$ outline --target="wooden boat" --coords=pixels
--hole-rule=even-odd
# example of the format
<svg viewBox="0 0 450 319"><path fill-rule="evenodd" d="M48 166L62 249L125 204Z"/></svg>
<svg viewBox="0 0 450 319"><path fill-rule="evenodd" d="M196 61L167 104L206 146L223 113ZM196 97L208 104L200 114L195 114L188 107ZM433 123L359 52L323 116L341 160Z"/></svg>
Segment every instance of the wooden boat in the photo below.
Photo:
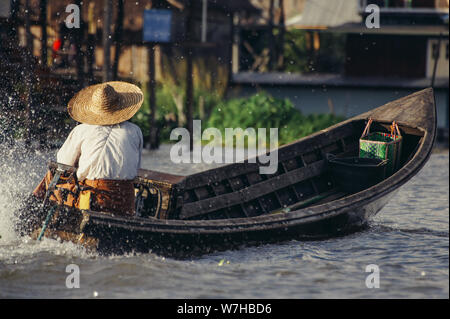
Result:
<svg viewBox="0 0 450 319"><path fill-rule="evenodd" d="M120 253L129 251L154 252L165 255L178 256L189 256L248 245L276 242L295 238L302 239L314 239L343 235L366 226L369 218L381 210L395 195L399 188L419 172L430 156L436 135L436 116L433 89L425 89L377 108L279 148L278 153L278 171L271 175L259 174L259 163L235 163L187 176L180 176L145 170L140 171L135 183L138 217L124 217L102 212L61 207L43 232L44 236L54 237L79 243L105 253ZM358 154L360 137L369 118L373 119L372 130L387 131L392 121L396 121L402 134L403 142L399 169L392 175L372 186L355 193L344 193L333 178L326 157L328 153L338 157L354 156ZM34 209L28 209L20 216L28 233L35 237L41 232L48 210L39 205ZM63 170L66 175L74 174L75 169L51 162L49 168Z"/></svg>

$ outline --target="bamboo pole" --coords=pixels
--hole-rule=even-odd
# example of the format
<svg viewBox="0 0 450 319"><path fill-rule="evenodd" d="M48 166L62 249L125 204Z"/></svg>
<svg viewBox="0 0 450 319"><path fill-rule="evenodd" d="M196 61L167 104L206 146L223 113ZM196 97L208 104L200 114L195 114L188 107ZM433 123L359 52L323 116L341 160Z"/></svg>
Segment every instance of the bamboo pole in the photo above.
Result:
<svg viewBox="0 0 450 319"><path fill-rule="evenodd" d="M193 11L192 6L192 1L188 1L187 16L186 24L187 22L186 31L186 35L184 48L186 57L186 61L187 65L186 70L186 84L185 103L186 113L187 129L190 135L190 145L191 151L193 148L193 67L192 56L191 37L193 30L193 19L192 15Z"/></svg>
<svg viewBox="0 0 450 319"><path fill-rule="evenodd" d="M104 0L103 17L103 82L110 81L112 79L111 68L111 62L110 60L111 54L110 50L111 46L111 35L110 28L112 17L112 0Z"/></svg>
<svg viewBox="0 0 450 319"><path fill-rule="evenodd" d="M149 136L149 149L157 149L159 146L159 129L156 125L156 82L155 59L155 52L157 44L155 43L149 43L147 47L148 51L148 70L149 80L147 86L149 96L150 112L149 123L150 129ZM160 0L154 0L150 8L155 9L164 7L164 2Z"/></svg>
<svg viewBox="0 0 450 319"><path fill-rule="evenodd" d="M95 49L96 43L97 25L95 19L94 21L94 16L95 2L90 2L89 4L87 17L88 23L88 34L87 51L86 49L87 57L87 75L89 84L94 83L93 66L95 62Z"/></svg>
<svg viewBox="0 0 450 319"><path fill-rule="evenodd" d="M431 87L434 88L435 81L437 68L438 63L440 56L440 49L442 37L442 33L440 33L438 40L437 46L436 50L432 50L432 56L434 60L433 70L431 83Z"/></svg>
<svg viewBox="0 0 450 319"><path fill-rule="evenodd" d="M278 27L279 32L278 39L277 47L278 45L277 54L277 67L278 71L283 71L284 69L284 53L285 33L286 33L285 20L284 0L279 0L280 10L279 28Z"/></svg>
<svg viewBox="0 0 450 319"><path fill-rule="evenodd" d="M8 35L11 40L11 42L16 43L17 43L18 39L18 15L20 3L20 0L11 0L11 12L8 25L9 26L8 31Z"/></svg>
<svg viewBox="0 0 450 319"><path fill-rule="evenodd" d="M114 38L115 42L115 51L113 67L113 72L112 70L114 80L117 80L118 76L118 67L120 55L121 45L123 30L124 8L124 1L122 0L117 0L117 5L118 9L117 14L117 20Z"/></svg>
<svg viewBox="0 0 450 319"><path fill-rule="evenodd" d="M82 45L84 36L84 24L82 18L82 10L81 8L82 4L82 0L76 0L76 4L80 9L80 28L76 29L75 30L75 38L76 56L76 60L77 78L80 89L84 86L85 77L84 70L84 53L82 49Z"/></svg>
<svg viewBox="0 0 450 319"><path fill-rule="evenodd" d="M28 148L31 144L31 141L33 125L33 121L32 116L33 112L32 108L33 101L32 97L33 87L32 79L33 77L32 68L27 68L27 70L25 73L26 97L26 111L25 120L26 124L25 143ZM26 66L30 66L32 63L33 45L33 41L31 32L30 27L30 0L25 0L25 13L24 18L25 28L26 44L25 57L24 61Z"/></svg>
<svg viewBox="0 0 450 319"><path fill-rule="evenodd" d="M154 149L158 148L158 129L155 125L156 101L156 91L155 68L155 52L156 44L151 42L148 46L148 56L149 74L148 89L150 109L150 119L149 117L150 133L149 144L150 149Z"/></svg>
<svg viewBox="0 0 450 319"><path fill-rule="evenodd" d="M30 14L31 16L30 0L26 0L25 3L25 10L24 19L25 27L26 47L32 55L33 51L33 40L30 27L31 29Z"/></svg>
<svg viewBox="0 0 450 319"><path fill-rule="evenodd" d="M274 31L274 9L275 11L274 4L274 0L270 0L269 13L269 56L268 67L268 71L272 71L273 69L274 63L276 59L276 51L275 53L276 48L275 37L273 33Z"/></svg>
<svg viewBox="0 0 450 319"><path fill-rule="evenodd" d="M47 61L48 57L47 46L48 39L47 34L47 0L41 0L40 3L40 20L42 37L41 38L41 63L45 68L47 65Z"/></svg>

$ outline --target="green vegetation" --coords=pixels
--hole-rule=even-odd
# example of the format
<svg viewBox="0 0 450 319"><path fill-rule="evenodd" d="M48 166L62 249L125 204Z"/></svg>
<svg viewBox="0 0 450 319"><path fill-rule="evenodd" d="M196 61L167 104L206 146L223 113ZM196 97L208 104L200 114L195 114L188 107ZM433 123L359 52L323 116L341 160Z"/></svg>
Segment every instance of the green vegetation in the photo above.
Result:
<svg viewBox="0 0 450 319"><path fill-rule="evenodd" d="M342 73L345 63L345 54L346 36L343 34L320 32L310 32L303 30L294 30L286 31L284 45L284 71L296 73Z"/></svg>
<svg viewBox="0 0 450 319"><path fill-rule="evenodd" d="M155 120L156 124L160 130L159 134L162 142L170 142L170 132L177 127L186 127L186 121L183 106L185 102L183 89L173 85L163 85L159 84L156 88L156 113ZM207 119L212 111L221 101L219 94L201 89L194 90L194 119L199 119L203 120ZM148 95L146 91L146 85L142 85L141 87L146 98L141 108L131 121L139 126L143 133L145 141L149 138L150 130L150 107Z"/></svg>
<svg viewBox="0 0 450 319"><path fill-rule="evenodd" d="M294 107L288 99L277 99L265 93L259 93L248 98L241 98L233 99L219 104L213 111L204 127L215 127L221 130L223 137L226 128L235 128L239 127L243 129L250 127L257 128L266 128L267 132L272 128L278 128L279 146L293 141L299 138L306 136L344 120L342 116L336 116L332 114L316 114L304 115Z"/></svg>
<svg viewBox="0 0 450 319"><path fill-rule="evenodd" d="M241 30L241 38L243 39L240 52L240 71L264 72L273 71L298 73L302 74L317 73L340 73L344 71L346 55L346 35L337 33L318 31L310 31L295 29L289 29L285 30L282 43L277 43L274 52L272 66L270 66L271 55L270 52L269 30L255 30ZM279 42L280 32L276 27L273 31L274 38ZM281 60L279 54L283 56Z"/></svg>
<svg viewBox="0 0 450 319"><path fill-rule="evenodd" d="M200 90L195 92L194 99L195 110L193 119L202 119L202 130L212 126L220 130L224 139L225 134L225 128L266 128L268 134L270 128L278 128L279 145L285 144L330 126L345 119L341 116L330 114L315 114L305 115L296 109L288 99L277 99L263 92L259 93L247 98L236 98L228 100L222 100L216 95ZM157 103L156 124L160 129L161 142L170 142L170 133L172 129L183 125L179 125L179 114L172 95L167 87L158 86L156 99ZM144 138L148 138L149 132L149 120L150 110L147 98L142 107L132 121L140 126L144 134ZM202 111L198 106L203 103L203 108L208 111L201 115Z"/></svg>
<svg viewBox="0 0 450 319"><path fill-rule="evenodd" d="M185 59L181 59L175 60L163 53L161 57L162 60L161 77L156 89L156 110L155 119L159 132L161 142L170 142L169 137L173 127L186 127L185 107L186 77L187 67ZM193 58L193 103L194 107L193 118L196 119L206 120L214 108L222 101L227 87L228 69L226 65L217 62L216 58L212 56L211 57ZM145 140L149 140L150 128L149 122L150 114L149 95L146 89L148 84L142 83L141 88L146 98L143 105L132 121L141 127ZM175 48L172 48L174 56L182 57L184 52Z"/></svg>
<svg viewBox="0 0 450 319"><path fill-rule="evenodd" d="M172 115L177 113L176 105L171 96L159 85L156 90L156 98L157 104L155 121L160 130L160 134L162 137L169 136L171 129L177 127L176 123ZM138 125L141 129L143 134L144 140L148 140L150 132L150 106L148 94L146 88L146 84L141 87L145 98L142 106L136 115L132 119L131 121Z"/></svg>

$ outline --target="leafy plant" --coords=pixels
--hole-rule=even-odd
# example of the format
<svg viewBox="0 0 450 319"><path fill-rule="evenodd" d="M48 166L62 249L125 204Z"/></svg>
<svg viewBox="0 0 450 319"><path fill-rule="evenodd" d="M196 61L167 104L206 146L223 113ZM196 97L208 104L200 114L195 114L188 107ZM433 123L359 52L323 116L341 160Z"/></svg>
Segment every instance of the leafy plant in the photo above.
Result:
<svg viewBox="0 0 450 319"><path fill-rule="evenodd" d="M183 108L184 104L184 96L181 88L166 83L164 84L159 83L156 88L156 105L155 124L159 129L160 138L162 142L169 142L172 129L185 126L185 116ZM210 114L214 107L220 103L221 99L217 92L211 92L201 89L194 89L194 108L193 119L206 119ZM141 87L145 98L142 106L135 116L130 120L141 128L145 140L149 139L150 131L150 100L147 91L147 85L144 83ZM182 96L181 101L176 101L176 96ZM175 95L174 91L179 91ZM181 107L176 104L180 103Z"/></svg>
<svg viewBox="0 0 450 319"><path fill-rule="evenodd" d="M298 110L293 105L288 99L277 99L264 92L259 93L249 97L226 100L222 100L217 94L197 89L194 93L194 103L195 107L194 119L203 119L202 128L213 127L217 128L222 132L223 144L225 140L225 128L243 128L254 128L257 133L257 128L265 128L268 135L270 128L278 128L278 143L282 145L308 135L344 120L343 116L337 116L333 114L316 114L304 115ZM157 108L156 109L155 124L159 129L161 142L170 142L170 134L173 129L180 126L177 120L179 112L168 86L158 85L156 91ZM148 96L144 84L143 89L146 98L139 112L133 117L132 121L140 126L146 140L150 135L150 109ZM203 103L204 110L210 110L202 115L201 107L197 107ZM268 145L270 140L266 139Z"/></svg>
<svg viewBox="0 0 450 319"><path fill-rule="evenodd" d="M300 138L306 136L344 120L343 117L330 114L311 114L306 116L296 109L288 99L277 99L263 92L262 92L247 98L239 98L220 103L215 108L207 122L207 127L215 127L220 129L224 138L225 128L239 128L245 129L251 127L257 130L257 128L266 128L267 133L271 128L278 128L278 135L279 145L285 144Z"/></svg>
<svg viewBox="0 0 450 319"><path fill-rule="evenodd" d="M314 34L304 30L295 30L286 31L284 45L284 71L298 73L309 73L313 72L326 73L339 73L343 71L345 62L345 51L346 39L345 35L341 34L322 32ZM317 47L313 48L315 44Z"/></svg>

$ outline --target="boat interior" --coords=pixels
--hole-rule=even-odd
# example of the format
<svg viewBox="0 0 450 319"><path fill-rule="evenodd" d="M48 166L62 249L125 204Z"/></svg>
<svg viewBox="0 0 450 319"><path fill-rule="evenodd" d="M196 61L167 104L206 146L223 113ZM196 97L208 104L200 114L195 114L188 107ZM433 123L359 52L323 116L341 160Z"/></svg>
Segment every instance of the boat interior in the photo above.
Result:
<svg viewBox="0 0 450 319"><path fill-rule="evenodd" d="M267 175L259 173L258 164L245 162L232 164L187 176L180 176L145 170L140 171L136 184L136 203L138 216L162 219L205 220L251 217L266 214L276 214L327 203L346 196L349 192L341 188L327 162L327 154L331 154L338 158L355 157L359 156L359 140L367 122L363 120L353 120L284 146L278 149L278 169L275 174ZM398 123L402 137L402 148L399 161L399 169L414 156L424 135L423 131ZM390 133L390 123L382 123L373 121L371 131Z"/></svg>

